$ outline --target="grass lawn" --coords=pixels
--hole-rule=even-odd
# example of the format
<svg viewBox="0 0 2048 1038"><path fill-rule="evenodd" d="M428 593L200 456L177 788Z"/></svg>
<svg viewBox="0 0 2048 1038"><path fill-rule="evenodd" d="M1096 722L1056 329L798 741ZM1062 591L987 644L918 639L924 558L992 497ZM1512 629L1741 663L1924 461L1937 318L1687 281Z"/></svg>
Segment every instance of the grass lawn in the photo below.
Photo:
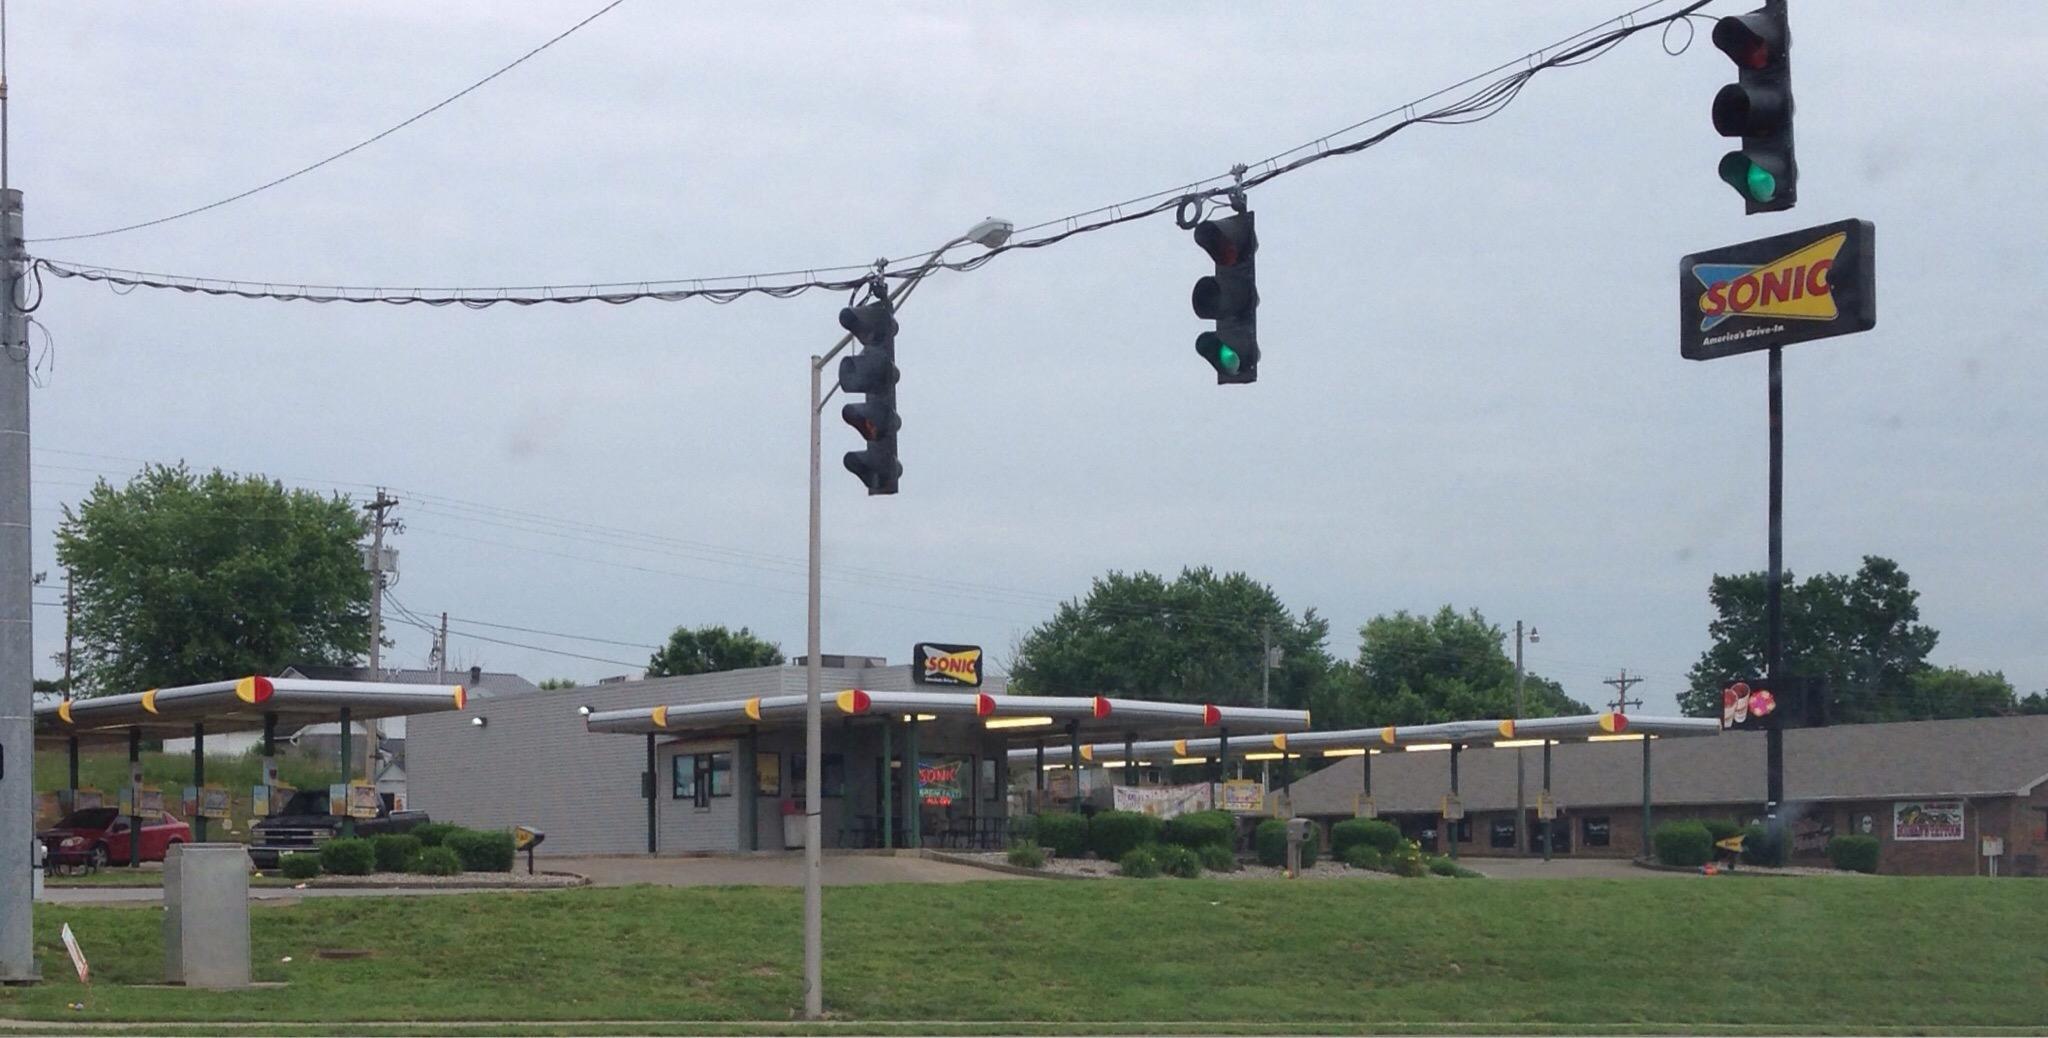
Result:
<svg viewBox="0 0 2048 1038"><path fill-rule="evenodd" d="M94 873L67 874L51 873L46 877L46 884L53 888L92 887L162 887L163 875L161 868L146 866L141 868L113 867ZM279 875L259 874L250 876L251 887L289 887L295 882Z"/></svg>
<svg viewBox="0 0 2048 1038"><path fill-rule="evenodd" d="M1819 880L1583 881L1197 881L1026 883L827 888L827 1007L866 1029L938 1030L1174 1030L1739 1031L1870 1033L1886 1029L2039 1028L2048 1018L2048 883L2012 880L1851 878ZM347 1031L354 1022L522 1021L584 1034L604 1028L567 1021L707 1021L788 1021L800 1000L799 892L785 888L636 888L468 896L322 899L252 908L256 978L290 985L228 994L131 987L161 979L160 914L129 909L40 906L36 921L45 985L0 992L0 1019L299 1022ZM68 921L96 968L91 993L75 982L56 935ZM319 948L373 948L368 959L321 960Z"/></svg>

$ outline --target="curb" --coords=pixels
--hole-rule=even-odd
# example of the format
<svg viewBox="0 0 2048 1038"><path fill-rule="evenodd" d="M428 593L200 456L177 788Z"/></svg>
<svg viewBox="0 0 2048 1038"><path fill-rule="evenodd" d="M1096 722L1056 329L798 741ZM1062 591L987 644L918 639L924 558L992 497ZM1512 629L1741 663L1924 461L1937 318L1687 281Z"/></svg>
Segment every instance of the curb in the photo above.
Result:
<svg viewBox="0 0 2048 1038"><path fill-rule="evenodd" d="M930 860L1030 878L1081 881L1089 881L1092 877L1024 868L1003 863L988 862L926 849L921 851L921 857Z"/></svg>

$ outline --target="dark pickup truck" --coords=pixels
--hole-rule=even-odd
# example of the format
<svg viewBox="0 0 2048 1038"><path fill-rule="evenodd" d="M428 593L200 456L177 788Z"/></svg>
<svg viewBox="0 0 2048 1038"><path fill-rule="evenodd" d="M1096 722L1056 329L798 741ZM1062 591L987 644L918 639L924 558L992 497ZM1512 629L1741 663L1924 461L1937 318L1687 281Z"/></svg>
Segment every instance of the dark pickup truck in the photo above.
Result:
<svg viewBox="0 0 2048 1038"><path fill-rule="evenodd" d="M259 820L253 827L249 856L256 867L265 869L276 868L282 854L316 850L320 843L340 834L344 818L329 813L329 797L325 792L302 790L292 795L281 811ZM406 832L431 820L424 811L386 812L380 806L380 815L374 819L357 819L352 823L356 836Z"/></svg>

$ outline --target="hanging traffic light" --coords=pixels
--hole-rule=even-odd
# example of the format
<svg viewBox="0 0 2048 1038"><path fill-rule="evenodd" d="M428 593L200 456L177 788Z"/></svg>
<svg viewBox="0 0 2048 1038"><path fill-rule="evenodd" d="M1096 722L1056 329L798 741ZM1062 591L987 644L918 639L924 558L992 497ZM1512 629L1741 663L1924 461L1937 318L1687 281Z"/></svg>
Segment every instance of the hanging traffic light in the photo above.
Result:
<svg viewBox="0 0 2048 1038"><path fill-rule="evenodd" d="M1720 135L1741 138L1742 150L1727 153L1719 164L1719 176L1744 197L1746 214L1791 209L1797 202L1797 168L1793 139L1794 106L1789 69L1790 32L1785 0L1768 0L1762 9L1741 16L1726 16L1716 21L1711 41L1737 65L1739 82L1722 87L1712 106L1712 123Z"/></svg>
<svg viewBox="0 0 2048 1038"><path fill-rule="evenodd" d="M860 352L841 358L838 383L845 392L863 394L863 401L842 406L842 419L860 433L868 445L862 450L845 453L844 466L863 481L870 495L896 494L902 469L897 457L897 434L901 423L896 409L895 388L900 375L895 363L895 336L898 329L891 303L884 297L859 306L842 308L839 321L861 346Z"/></svg>
<svg viewBox="0 0 2048 1038"><path fill-rule="evenodd" d="M1223 219L1202 221L1193 228L1194 240L1214 261L1216 274L1197 280L1192 295L1193 310L1198 317L1216 322L1215 331L1202 333L1196 340L1196 351L1215 369L1218 384L1248 384L1256 381L1260 352L1257 340L1256 315L1259 299L1255 277L1255 256L1258 246L1252 211L1242 211Z"/></svg>

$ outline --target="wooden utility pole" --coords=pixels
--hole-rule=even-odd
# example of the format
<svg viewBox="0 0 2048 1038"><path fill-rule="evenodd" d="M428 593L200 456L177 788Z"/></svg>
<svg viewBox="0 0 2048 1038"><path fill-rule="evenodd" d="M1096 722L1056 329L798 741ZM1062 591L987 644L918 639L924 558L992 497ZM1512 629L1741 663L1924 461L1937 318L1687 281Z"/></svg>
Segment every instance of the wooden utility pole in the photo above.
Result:
<svg viewBox="0 0 2048 1038"><path fill-rule="evenodd" d="M1628 696L1628 690L1645 679L1638 677L1631 678L1624 667L1616 679L1604 679L1602 683L1615 687L1617 691L1616 697L1608 704L1614 712L1625 714L1630 707L1643 706L1643 701L1638 698L1632 700Z"/></svg>

